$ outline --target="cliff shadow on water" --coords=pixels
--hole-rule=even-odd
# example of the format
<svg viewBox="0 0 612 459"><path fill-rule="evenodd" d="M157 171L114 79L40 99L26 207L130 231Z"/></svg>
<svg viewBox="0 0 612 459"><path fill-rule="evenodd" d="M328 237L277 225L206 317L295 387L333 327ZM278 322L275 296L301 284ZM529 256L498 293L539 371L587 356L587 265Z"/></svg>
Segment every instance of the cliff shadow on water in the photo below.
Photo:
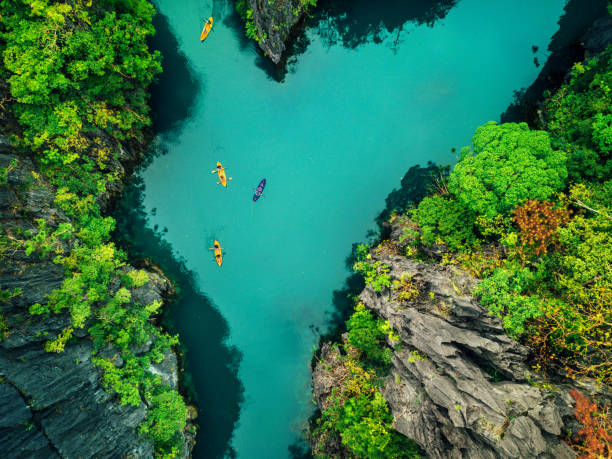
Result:
<svg viewBox="0 0 612 459"><path fill-rule="evenodd" d="M219 458L233 455L230 444L234 428L239 416L244 390L238 375L238 368L241 358L240 352L234 347L227 345L229 330L227 322L206 296L200 291L196 277L164 238L165 229L151 228L143 205L144 183L137 170L132 179L127 183L121 200L117 203L113 215L117 222L114 238L120 246L129 253L132 263L137 266L159 267L176 287L176 295L165 308L162 324L172 333L176 333L175 319L179 310L197 311L199 321L206 330L199 330L198 340L205 343L198 351L198 360L191 360L189 350L185 343L197 341L190 335L194 330L183 330L180 337L184 372L181 383L182 392L197 404L199 432L193 456L199 458ZM159 155L167 154L163 140L171 139L179 133L184 122L190 118L198 96L203 93L202 82L196 77L170 28L166 17L158 13L154 18L156 34L148 44L162 54L163 72L151 88L151 100L154 130L158 137L153 142L139 168L144 169ZM196 394L194 386L200 388Z"/></svg>
<svg viewBox="0 0 612 459"><path fill-rule="evenodd" d="M401 44L400 34L407 24L433 26L439 20L444 18L452 8L456 6L459 0L420 0L416 1L396 0L382 0L376 3L376 8L372 8L372 2L367 0L318 0L317 6L303 24L303 28L308 28L321 37L327 47L338 45L353 49L368 43L381 43L390 36L396 37L387 44L396 51ZM305 52L310 42L307 36L300 30L295 33L289 48L287 64L287 71L292 71L297 61L297 57Z"/></svg>
<svg viewBox="0 0 612 459"><path fill-rule="evenodd" d="M230 332L227 322L197 286L197 280L163 237L164 230L149 227L147 223L148 218L142 204L144 185L141 178L135 177L126 187L123 198L116 208L114 216L117 221L116 238L120 246L128 251L134 264L151 268L157 266L170 278L177 290L176 296L171 303L166 305L162 323L171 333L177 333L174 321L175 312L182 309L198 310L198 320L205 328L199 335L198 342L206 341L198 350L198 361L190 359L189 349L184 343L195 342L194 337L186 336L194 331L184 330L180 337L185 372L182 376L182 391L197 404L199 431L195 449L193 453L194 457L219 458L231 453L229 445L243 398L243 386L238 377L238 367L242 356L236 348L225 344ZM200 388L196 394L194 386Z"/></svg>
<svg viewBox="0 0 612 459"><path fill-rule="evenodd" d="M362 241L374 246L389 237L389 229L386 223L394 212L405 213L410 207L415 205L432 192L437 182L444 179L449 173L450 166L439 166L429 161L426 166L414 165L404 175L400 183L400 187L391 191L385 200L385 207L375 219L379 230L371 230L366 236L366 241ZM328 330L320 336L319 349L321 343L332 340L338 341L341 335L346 329L345 323L353 312L355 302L354 298L364 289L365 285L363 278L360 274L352 273L345 281L344 285L339 289L333 292L332 301L334 306L333 313L330 319ZM356 260L356 248L359 242L355 242L350 253L345 260L345 267L352 272L352 267Z"/></svg>
<svg viewBox="0 0 612 459"><path fill-rule="evenodd" d="M197 97L203 92L202 83L191 69L188 59L179 49L179 44L170 27L167 17L157 12L152 20L156 33L149 40L149 46L161 53L163 72L158 76L155 84L150 87L153 125L155 133L171 136L177 133L182 123L191 116Z"/></svg>

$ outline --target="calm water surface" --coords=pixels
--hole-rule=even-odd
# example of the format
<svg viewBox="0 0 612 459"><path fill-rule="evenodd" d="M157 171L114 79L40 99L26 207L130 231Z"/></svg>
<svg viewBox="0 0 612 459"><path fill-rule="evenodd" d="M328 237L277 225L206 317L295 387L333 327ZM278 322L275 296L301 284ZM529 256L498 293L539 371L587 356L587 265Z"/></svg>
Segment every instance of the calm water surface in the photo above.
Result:
<svg viewBox="0 0 612 459"><path fill-rule="evenodd" d="M172 63L160 90L168 104L158 108L158 117L191 104L191 115L172 131L158 136L157 147L166 151L142 173L149 224L168 229L165 238L198 278L198 285L229 324L229 342L243 353L238 374L244 386L244 400L230 446L243 458L287 458L289 445L298 440L312 407L308 366L320 330L324 330L332 309L332 291L341 287L348 273L344 263L353 242L364 239L387 196L410 166L428 162L451 163L456 160L450 149L468 144L476 126L498 117L512 100L513 91L529 85L537 76L532 45L545 50L566 2L562 0L462 0L431 26L408 22L399 29L383 30L375 42L366 36L354 48L339 40L330 40L335 22L323 23L306 31L310 42L282 83L273 80L259 64L261 59L236 26L230 4L191 0L156 0L157 7L166 19L198 82L189 87L197 89L187 102L175 103L187 89L185 81L173 77ZM206 339L216 331L199 304L193 303L176 310L173 319L188 349L195 389L213 398L223 398L223 382L207 363ZM205 404L199 407L206 426L200 433L196 457L211 457L206 440L215 436L215 418L224 413L209 413ZM219 187L210 172L220 160L233 178L227 189ZM213 12L215 16L214 30L202 45L198 39L203 19ZM209 248L217 238L225 249L223 268L218 268ZM252 191L263 177L268 180L264 198L253 204ZM379 8L372 2L355 2L363 7L361 21L367 23L368 8Z"/></svg>

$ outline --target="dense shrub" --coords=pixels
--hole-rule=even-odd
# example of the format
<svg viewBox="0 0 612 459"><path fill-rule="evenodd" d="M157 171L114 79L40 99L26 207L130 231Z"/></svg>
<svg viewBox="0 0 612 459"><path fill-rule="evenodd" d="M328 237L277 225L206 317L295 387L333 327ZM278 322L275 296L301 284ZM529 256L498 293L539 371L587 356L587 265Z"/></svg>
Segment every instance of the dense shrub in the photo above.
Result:
<svg viewBox="0 0 612 459"><path fill-rule="evenodd" d="M428 244L432 244L440 240L453 250L457 250L463 247L471 245L475 240L474 230L475 214L457 201L453 199L437 195L424 198L413 213L413 218L418 222L424 242Z"/></svg>
<svg viewBox="0 0 612 459"><path fill-rule="evenodd" d="M355 308L355 311L347 323L348 335L348 343L352 346L362 351L366 359L377 364L387 365L391 362L392 351L386 345L386 339L390 336L391 328L388 321L384 321L374 317L373 313L365 308L362 303L358 303Z"/></svg>
<svg viewBox="0 0 612 459"><path fill-rule="evenodd" d="M369 253L369 247L365 244L358 244L356 251L356 260L352 267L354 271L362 275L367 285L371 287L376 292L380 292L383 288L391 286L391 279L389 275L390 268L379 261L372 261L372 257Z"/></svg>
<svg viewBox="0 0 612 459"><path fill-rule="evenodd" d="M478 128L473 138L473 152L468 149L463 150L461 159L450 175L448 189L456 198L459 203L476 214L491 219L500 214L507 215L526 199L548 200L555 192L563 190L567 172L565 165L566 156L564 152L552 149L548 133L541 131L531 131L525 123L518 124L510 123L500 125L492 122Z"/></svg>
<svg viewBox="0 0 612 459"><path fill-rule="evenodd" d="M586 459L607 458L612 457L612 424L609 412L609 407L605 407L601 408L594 403L578 391L571 389L570 394L574 399L576 403L574 413L576 417L583 427L572 439L572 446L581 453L578 459Z"/></svg>
<svg viewBox="0 0 612 459"><path fill-rule="evenodd" d="M170 452L172 456L180 454L181 439L180 434L186 426L186 407L182 398L176 391L166 389L160 391L150 397L151 403L151 407L147 418L140 428L140 432L145 434L154 441L156 445L160 445L164 451Z"/></svg>
<svg viewBox="0 0 612 459"><path fill-rule="evenodd" d="M540 279L528 268L509 263L505 267L494 270L491 276L483 280L478 286L475 292L480 297L481 303L503 320L505 328L511 336L518 337L526 331L526 322L543 314L541 297L532 294Z"/></svg>
<svg viewBox="0 0 612 459"><path fill-rule="evenodd" d="M401 458L417 459L424 456L416 444L393 429L393 418L387 403L378 389L381 377L389 363L391 352L385 345L385 338L389 336L393 337L393 332L388 322L377 319L359 303L356 307L354 313L347 323L349 334L348 342L345 347L346 355L342 357L342 385L334 389L326 402L327 406L316 421L315 437L324 438L331 433L338 434L343 444L355 457L368 459ZM373 360L377 360L377 365L371 366Z"/></svg>
<svg viewBox="0 0 612 459"><path fill-rule="evenodd" d="M577 63L572 70L571 79L557 92L548 99L544 110L547 120L547 127L559 145L567 151L569 156L567 165L571 179L575 181L588 180L606 180L612 175L612 158L610 154L612 146L612 129L610 125L612 118L612 47L608 47L601 55L590 59L583 63Z"/></svg>
<svg viewBox="0 0 612 459"><path fill-rule="evenodd" d="M534 249L536 255L545 254L549 245L556 240L557 233L557 229L568 221L569 214L566 208L559 208L555 209L552 203L535 200L527 200L524 204L516 208L513 213L515 222L520 229L520 237L523 244Z"/></svg>

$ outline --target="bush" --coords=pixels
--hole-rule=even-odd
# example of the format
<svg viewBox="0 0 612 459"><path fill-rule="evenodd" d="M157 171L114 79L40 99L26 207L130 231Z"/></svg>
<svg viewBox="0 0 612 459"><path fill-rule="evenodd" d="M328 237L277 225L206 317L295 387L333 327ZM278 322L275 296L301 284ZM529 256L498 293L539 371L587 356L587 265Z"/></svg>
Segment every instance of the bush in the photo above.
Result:
<svg viewBox="0 0 612 459"><path fill-rule="evenodd" d="M387 365L391 363L392 351L386 345L386 339L391 336L391 328L389 322L374 317L373 313L365 308L362 303L358 303L355 308L355 311L347 323L348 335L348 343L363 352L366 358L372 362L378 364Z"/></svg>
<svg viewBox="0 0 612 459"><path fill-rule="evenodd" d="M552 149L548 133L541 131L531 131L525 123L509 123L500 125L491 122L478 128L473 138L473 153L468 149L462 150L462 157L450 175L448 188L460 204L477 215L492 219L499 215L507 215L526 199L547 200L555 193L563 189L567 173L565 164L566 156L564 152Z"/></svg>
<svg viewBox="0 0 612 459"><path fill-rule="evenodd" d="M182 445L182 438L180 434L186 426L186 419L187 413L186 406L180 394L165 385L157 394L150 397L151 406L147 418L140 427L140 432L144 434L154 441L156 447L165 451L172 451L179 452Z"/></svg>
<svg viewBox="0 0 612 459"><path fill-rule="evenodd" d="M385 287L391 287L391 279L389 275L390 269L380 261L371 261L372 257L369 253L369 246L365 244L358 244L355 250L355 257L356 261L353 266L353 270L363 276L366 283L369 286L376 292L380 292Z"/></svg>
<svg viewBox="0 0 612 459"><path fill-rule="evenodd" d="M569 82L565 83L558 92L548 99L545 106L545 114L547 118L547 128L555 138L555 142L567 151L569 156L567 165L570 177L574 182L585 179L598 181L608 179L612 174L612 159L610 155L612 144L612 130L610 126L612 119L612 47L609 46L600 56L589 59L583 64L575 64Z"/></svg>
<svg viewBox="0 0 612 459"><path fill-rule="evenodd" d="M574 413L576 418L584 426L572 440L572 447L582 453L578 459L588 459L612 457L612 422L610 421L609 408L607 407L600 408L596 404L591 402L588 398L576 390L572 389L570 394L576 402Z"/></svg>
<svg viewBox="0 0 612 459"><path fill-rule="evenodd" d="M475 241L474 228L475 214L455 200L436 195L433 196L424 198L413 213L413 217L417 222L422 233L422 238L425 243L433 245L439 238L452 250L459 250L460 248L472 245Z"/></svg>
<svg viewBox="0 0 612 459"><path fill-rule="evenodd" d="M480 298L482 304L503 320L504 326L509 335L517 338L526 332L526 322L543 315L542 300L539 296L531 294L530 290L537 284L538 279L529 269L512 264L508 264L503 268L498 268L494 270L491 276L483 280L477 287L475 292Z"/></svg>
<svg viewBox="0 0 612 459"><path fill-rule="evenodd" d="M515 223L519 226L521 240L523 244L534 249L536 255L546 254L548 246L556 241L558 228L569 220L569 212L564 208L554 208L552 203L548 202L542 202L535 200L527 200L523 205L516 208L513 213Z"/></svg>
<svg viewBox="0 0 612 459"><path fill-rule="evenodd" d="M345 372L347 376L341 387L334 388L326 403L327 407L317 420L317 427L315 431L315 436L324 437L326 433L335 432L339 435L343 445L357 458L377 459L394 458L402 458L417 459L424 457L420 449L414 442L393 429L393 418L386 402L376 386L376 373L372 370L365 370L360 363L349 354L344 359Z"/></svg>

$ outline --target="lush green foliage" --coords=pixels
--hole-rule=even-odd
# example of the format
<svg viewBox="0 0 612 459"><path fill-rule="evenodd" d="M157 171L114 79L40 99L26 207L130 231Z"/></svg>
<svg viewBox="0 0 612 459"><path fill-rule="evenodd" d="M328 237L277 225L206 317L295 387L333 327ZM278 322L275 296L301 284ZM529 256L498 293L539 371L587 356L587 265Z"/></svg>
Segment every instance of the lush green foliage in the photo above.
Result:
<svg viewBox="0 0 612 459"><path fill-rule="evenodd" d="M413 212L413 217L419 224L422 233L422 237L425 242L429 244L433 244L439 240L451 248L456 250L462 247L471 245L475 241L474 230L475 215L471 211L455 200L448 197L435 195L433 196L424 198Z"/></svg>
<svg viewBox="0 0 612 459"><path fill-rule="evenodd" d="M153 440L159 454L174 456L180 454L180 433L185 425L185 406L179 394L149 371L150 365L161 362L165 352L178 341L154 326L152 320L159 311L160 303L144 305L133 301L131 291L150 282L147 273L125 267L126 257L110 240L116 221L101 214L97 198L107 191L107 184L120 178L111 168L119 157L122 141L142 141L144 127L149 126L148 85L161 69L159 53L150 53L145 40L154 32L151 22L154 9L148 0L102 0L52 1L0 0L0 46L4 67L2 71L12 94L12 110L22 128L17 137L18 145L36 153L42 172L57 188L55 205L72 220L68 223L40 220L23 245L27 254L48 257L65 269L65 279L61 287L50 294L46 303L31 305L31 314L70 313L71 325L45 344L47 352L62 352L76 329L87 327L93 339L95 353L108 346L118 351L113 359L95 357L91 360L102 369L102 385L117 394L121 404L140 405L145 398L151 405L148 418L140 428ZM0 172L0 183L4 181L7 172Z"/></svg>
<svg viewBox="0 0 612 459"><path fill-rule="evenodd" d="M141 426L140 430L154 440L157 445L161 445L163 449L170 452L174 455L180 452L179 448L176 446L180 441L178 434L186 427L186 406L181 396L175 390L160 390L157 394L151 396L150 399L152 406L147 419Z"/></svg>
<svg viewBox="0 0 612 459"><path fill-rule="evenodd" d="M111 151L100 138L91 134L101 129L115 139L140 138L142 127L148 125L147 88L154 75L160 71L159 55L148 52L145 38L153 33L151 18L154 12L152 5L146 0L104 0L93 7L92 1L66 2L3 0L0 4L2 11L2 38L6 43L2 53L12 96L17 100L13 110L24 128L23 144L41 153L41 160L46 163L67 165L78 161L82 156L95 154L100 164L104 164Z"/></svg>
<svg viewBox="0 0 612 459"><path fill-rule="evenodd" d="M608 179L612 174L612 158L610 154L612 150L612 48L608 48L604 53L583 63L576 63L572 71L572 78L556 93L549 98L546 104L545 113L548 119L547 128L555 139L555 143L567 151L569 156L567 164L571 179L575 181Z"/></svg>
<svg viewBox="0 0 612 459"><path fill-rule="evenodd" d="M352 346L362 351L366 359L376 364L389 365L391 360L392 354L391 349L386 346L386 339L392 337L392 330L388 321L384 321L374 317L373 313L365 308L362 303L358 303L353 314L347 323L348 335L348 343Z"/></svg>
<svg viewBox="0 0 612 459"><path fill-rule="evenodd" d="M483 280L478 286L475 293L480 296L482 304L503 319L506 329L511 336L518 337L525 332L525 321L538 317L544 313L541 304L541 299L536 295L529 294L537 287L539 281L538 276L529 269L514 263L508 263L505 267L496 269L491 276Z"/></svg>
<svg viewBox="0 0 612 459"><path fill-rule="evenodd" d="M393 419L387 403L377 387L382 375L388 367L392 353L386 345L386 338L397 339L388 322L377 319L359 302L347 324L349 337L345 346L346 354L342 359L343 385L334 389L326 403L327 407L318 419L315 434L321 440L332 434L338 434L343 444L355 457L376 459L391 458L422 458L420 449L414 442L395 431L392 427Z"/></svg>
<svg viewBox="0 0 612 459"><path fill-rule="evenodd" d="M372 256L368 253L369 247L364 244L359 244L356 251L356 261L353 266L354 270L362 275L367 285L371 287L375 292L379 292L383 290L383 288L391 286L391 279L389 275L389 268L379 261L372 261Z"/></svg>
<svg viewBox="0 0 612 459"><path fill-rule="evenodd" d="M461 160L455 167L449 178L448 189L464 207L485 218L492 219L501 214L508 214L526 199L545 200L563 188L567 173L565 165L566 156L564 152L552 149L549 136L545 131L531 131L525 123L518 124L510 123L500 125L491 122L478 128L473 138L473 152L464 148Z"/></svg>

